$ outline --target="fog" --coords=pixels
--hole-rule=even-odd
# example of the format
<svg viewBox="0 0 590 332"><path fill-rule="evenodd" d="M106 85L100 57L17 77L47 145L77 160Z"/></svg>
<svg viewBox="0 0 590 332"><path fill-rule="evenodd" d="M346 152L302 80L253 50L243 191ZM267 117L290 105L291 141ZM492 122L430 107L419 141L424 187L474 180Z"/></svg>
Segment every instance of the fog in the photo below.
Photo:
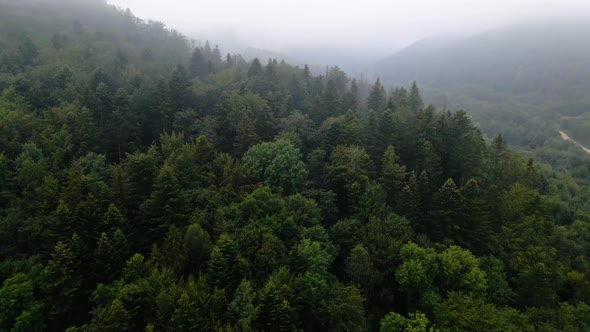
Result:
<svg viewBox="0 0 590 332"><path fill-rule="evenodd" d="M343 61L357 62L364 57L372 59L389 54L420 39L434 35L449 34L468 34L525 20L584 15L590 12L590 1L586 0L371 0L360 1L340 0L284 0L280 1L260 0L245 1L241 0L165 0L108 0L108 2L122 8L129 8L139 18L158 20L196 40L212 40L227 51L238 52L250 47L272 51L278 54L295 54L299 57L308 55L313 61L322 62L325 52Z"/></svg>

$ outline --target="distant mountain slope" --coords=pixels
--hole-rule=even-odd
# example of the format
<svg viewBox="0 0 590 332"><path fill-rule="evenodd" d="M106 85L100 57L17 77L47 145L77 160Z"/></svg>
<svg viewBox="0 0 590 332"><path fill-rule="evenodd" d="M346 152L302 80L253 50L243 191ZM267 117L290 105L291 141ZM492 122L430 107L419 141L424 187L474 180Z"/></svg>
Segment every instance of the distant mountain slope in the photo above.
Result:
<svg viewBox="0 0 590 332"><path fill-rule="evenodd" d="M424 84L451 84L455 86L477 86L489 88L494 92L500 94L548 94L571 98L587 92L582 87L590 86L590 20L573 20L530 23L512 26L475 35L467 38L450 40L440 39L429 39L421 41L379 62L376 69L386 79L394 81L409 81L416 80Z"/></svg>
<svg viewBox="0 0 590 332"><path fill-rule="evenodd" d="M534 22L506 27L462 38L431 38L420 41L380 61L374 71L387 83L400 86L416 80L421 87L427 101L451 109L462 108L468 112L486 135L492 137L501 134L512 144L555 166L572 167L587 162L589 156L572 144L564 145L558 131L565 130L577 141L585 145L590 145L590 105L590 20L575 19ZM563 158L545 157L561 152Z"/></svg>

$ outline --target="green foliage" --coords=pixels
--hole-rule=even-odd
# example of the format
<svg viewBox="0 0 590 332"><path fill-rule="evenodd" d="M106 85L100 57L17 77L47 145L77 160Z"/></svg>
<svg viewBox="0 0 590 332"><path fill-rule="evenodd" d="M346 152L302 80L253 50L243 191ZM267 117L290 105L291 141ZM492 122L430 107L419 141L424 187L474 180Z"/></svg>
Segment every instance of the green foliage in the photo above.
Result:
<svg viewBox="0 0 590 332"><path fill-rule="evenodd" d="M314 76L308 66L298 68L276 60L246 62L238 53L221 59L221 49L208 43L191 46L184 37L156 22L145 22L102 1L0 1L0 215L0 331L368 331L588 331L590 291L590 208L584 157L570 161L574 173L566 174L511 151L502 135L488 143L465 112L439 112L432 106L425 107L418 84L387 93L380 79L372 86L362 80L351 80L337 67L327 68L325 76ZM543 158L553 158L565 146L557 144Z"/></svg>
<svg viewBox="0 0 590 332"><path fill-rule="evenodd" d="M418 311L414 313L409 314L408 319L394 312L387 314L381 321L380 332L433 332L436 330L433 328L428 328L429 322L428 318L422 313Z"/></svg>
<svg viewBox="0 0 590 332"><path fill-rule="evenodd" d="M396 271L396 278L402 288L406 289L411 294L419 295L423 307L430 308L438 303L438 297L445 298L449 292L462 291L477 297L483 297L487 288L487 277L480 267L478 259L468 251L456 246L452 246L439 253L430 248L422 248L412 242L402 247L401 256L403 262Z"/></svg>
<svg viewBox="0 0 590 332"><path fill-rule="evenodd" d="M259 144L253 147L244 155L243 159L244 165L252 170L253 175L263 180L266 185L279 192L287 194L295 193L302 190L306 185L308 173L302 160L299 150L291 144L281 140L276 142Z"/></svg>
<svg viewBox="0 0 590 332"><path fill-rule="evenodd" d="M331 331L366 331L367 327L364 310L364 300L357 288L353 286L345 286L337 282L333 287L333 290L329 301L325 304L321 310L326 318L327 329Z"/></svg>
<svg viewBox="0 0 590 332"><path fill-rule="evenodd" d="M233 321L240 331L248 331L252 329L257 314L254 302L256 298L256 294L250 281L244 279L240 284L236 290L233 301L228 305L228 311Z"/></svg>
<svg viewBox="0 0 590 332"><path fill-rule="evenodd" d="M442 331L533 331L532 326L526 324L526 317L514 309L506 308L499 308L482 300L466 294L453 292L449 294L449 298L435 308L435 324Z"/></svg>
<svg viewBox="0 0 590 332"><path fill-rule="evenodd" d="M28 276L22 273L19 273L10 278L6 279L0 289L0 326L2 330L21 331L39 331L43 330L44 326L42 315L43 304L34 301L34 296L35 286Z"/></svg>

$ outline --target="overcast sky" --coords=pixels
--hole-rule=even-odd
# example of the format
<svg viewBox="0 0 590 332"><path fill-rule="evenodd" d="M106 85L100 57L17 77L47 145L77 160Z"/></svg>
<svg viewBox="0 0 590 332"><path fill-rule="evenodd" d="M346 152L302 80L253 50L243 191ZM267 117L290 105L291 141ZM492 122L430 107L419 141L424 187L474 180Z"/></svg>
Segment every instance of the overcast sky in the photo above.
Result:
<svg viewBox="0 0 590 332"><path fill-rule="evenodd" d="M285 51L300 46L326 45L333 46L349 46L387 53L425 37L439 34L475 32L521 20L558 16L590 14L590 0L371 0L171 0L106 0L122 8L130 8L135 15L141 18L158 20L196 39L216 39L220 43L240 42L244 45L281 51Z"/></svg>

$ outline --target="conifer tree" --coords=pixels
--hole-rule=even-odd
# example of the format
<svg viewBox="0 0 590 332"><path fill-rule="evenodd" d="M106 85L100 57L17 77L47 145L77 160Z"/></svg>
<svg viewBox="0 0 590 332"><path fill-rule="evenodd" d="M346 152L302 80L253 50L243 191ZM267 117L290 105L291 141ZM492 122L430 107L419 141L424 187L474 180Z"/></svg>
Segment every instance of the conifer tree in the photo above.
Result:
<svg viewBox="0 0 590 332"><path fill-rule="evenodd" d="M253 78L257 77L263 73L262 65L261 64L259 59L257 58L255 58L252 62L248 70L247 74L248 78Z"/></svg>
<svg viewBox="0 0 590 332"><path fill-rule="evenodd" d="M417 112L423 109L424 105L419 89L417 86L416 82L414 81L411 87L410 92L408 99L409 106L412 111Z"/></svg>
<svg viewBox="0 0 590 332"><path fill-rule="evenodd" d="M405 186L406 170L405 166L399 164L399 158L396 154L393 146L389 145L383 155L380 178L380 181L384 188L387 194L387 199L390 205L395 206L400 205L399 199Z"/></svg>
<svg viewBox="0 0 590 332"><path fill-rule="evenodd" d="M255 145L259 142L259 138L256 132L254 124L247 113L244 113L238 125L234 147L235 152L238 156L242 155L251 147Z"/></svg>
<svg viewBox="0 0 590 332"><path fill-rule="evenodd" d="M231 293L235 291L241 280L239 265L238 249L234 242L227 234L223 234L213 248L210 259L208 272L210 281L213 285L226 290L226 291Z"/></svg>
<svg viewBox="0 0 590 332"><path fill-rule="evenodd" d="M384 89L379 79L378 78L370 92L369 96L367 100L367 105L369 109L379 113L385 110L386 104L386 94Z"/></svg>

